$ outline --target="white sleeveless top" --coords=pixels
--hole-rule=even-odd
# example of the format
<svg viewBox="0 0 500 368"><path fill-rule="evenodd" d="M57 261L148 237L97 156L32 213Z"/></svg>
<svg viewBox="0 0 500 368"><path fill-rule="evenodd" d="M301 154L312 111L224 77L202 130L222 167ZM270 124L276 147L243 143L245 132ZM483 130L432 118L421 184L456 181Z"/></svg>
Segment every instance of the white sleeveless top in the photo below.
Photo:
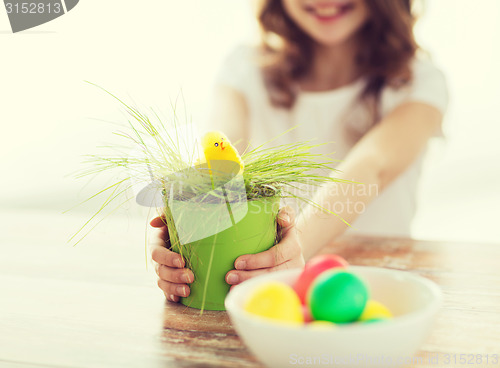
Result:
<svg viewBox="0 0 500 368"><path fill-rule="evenodd" d="M351 124L351 128L364 132L369 122L365 110L358 102L358 98L365 85L365 81L361 79L349 85L333 90L322 92L301 92L293 108L289 110L273 107L270 103L256 59L256 48L241 46L231 52L221 67L216 80L217 84L231 87L243 94L247 102L249 113L249 128L251 145L255 147L278 136L291 127L299 126L271 144L275 145L313 139L315 143L331 142L315 151L315 153L335 153L329 157L339 160L344 158L352 146L345 133L345 124ZM364 209L359 205L352 210L363 213L352 223L349 231L359 234L365 234L393 236L411 236L410 228L416 209L416 192L423 154L411 166L396 179ZM444 114L448 100L447 88L443 74L428 61L416 59L412 62L413 79L411 85L398 89L387 87L382 91L379 108L382 118L400 104L407 101L416 101L426 103L436 108Z"/></svg>

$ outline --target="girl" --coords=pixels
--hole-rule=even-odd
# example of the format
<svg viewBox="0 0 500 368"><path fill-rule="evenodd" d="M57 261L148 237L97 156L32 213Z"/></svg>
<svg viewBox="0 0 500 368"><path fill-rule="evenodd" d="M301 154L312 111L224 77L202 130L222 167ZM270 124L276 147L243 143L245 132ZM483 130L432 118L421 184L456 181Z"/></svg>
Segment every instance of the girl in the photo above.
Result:
<svg viewBox="0 0 500 368"><path fill-rule="evenodd" d="M263 30L263 44L258 48L238 48L229 56L218 77L215 108L211 129L221 129L234 141L243 138L239 151L249 143L258 145L297 125L297 129L281 137L275 144L317 138L325 142L334 141L335 158L343 159L334 176L364 184L333 184L322 187L315 195L315 201L324 207L332 210L349 223L357 233L409 236L411 221L415 211L415 197L422 156L429 138L441 133L441 124L447 101L446 85L442 74L428 61L416 59L417 46L412 31L414 22L410 0L263 0L259 6L258 18ZM235 269L227 273L226 281L233 286L260 273L303 265L305 260L344 232L347 227L338 217L309 209L301 212L296 225L293 212L288 206L280 211L278 222L285 232L282 241L267 251L254 255L243 255L235 261ZM155 218L150 225L159 228L158 244L153 246L152 257L157 264L158 284L170 301L177 301L190 293L188 284L194 280L193 272L184 268L184 259L165 247L166 230L160 218ZM332 151L332 147L324 145L324 153Z"/></svg>

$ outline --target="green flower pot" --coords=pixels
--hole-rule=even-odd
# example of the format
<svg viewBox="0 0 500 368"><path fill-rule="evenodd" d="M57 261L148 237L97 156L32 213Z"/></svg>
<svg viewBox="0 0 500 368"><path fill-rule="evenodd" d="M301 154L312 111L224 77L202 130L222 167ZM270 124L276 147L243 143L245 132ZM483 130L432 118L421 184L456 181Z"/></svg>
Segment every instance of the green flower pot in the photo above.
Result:
<svg viewBox="0 0 500 368"><path fill-rule="evenodd" d="M241 255L258 253L266 250L274 245L276 234L276 217L279 210L280 197L265 197L248 201L244 212L234 213L234 218L239 219L235 224L210 236L172 248L172 250L182 255L186 261L186 265L194 272L194 281L190 286L191 291L189 296L181 299L181 303L187 306L199 309L214 310L225 310L224 301L230 287L225 280L226 273L233 269L236 258ZM202 209L193 205L190 211L196 211L196 217L200 219L200 211L206 211L203 223L198 220L196 226L203 228L211 227L221 212L216 209L211 210L210 204L204 204ZM189 208L185 208L182 215L186 219L190 218Z"/></svg>

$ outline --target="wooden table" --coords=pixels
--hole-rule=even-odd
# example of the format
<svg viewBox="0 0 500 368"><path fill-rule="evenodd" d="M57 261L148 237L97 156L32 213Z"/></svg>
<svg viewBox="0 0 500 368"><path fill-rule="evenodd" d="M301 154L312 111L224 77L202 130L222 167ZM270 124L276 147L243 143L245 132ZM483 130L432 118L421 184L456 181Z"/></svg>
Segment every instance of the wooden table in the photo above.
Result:
<svg viewBox="0 0 500 368"><path fill-rule="evenodd" d="M262 366L243 344L232 328L225 312L207 312L201 317L197 311L177 304L167 303L157 287L151 265L146 271L144 252L144 221L122 218L106 223L75 248L65 243L69 234L82 224L85 216L29 211L0 211L0 367L227 367L258 367ZM417 273L436 282L444 292L444 304L432 334L417 355L422 361L412 365L416 367L500 367L491 360L492 353L500 355L500 244L477 244L419 241L407 239L361 237L349 237L340 240L323 251L341 254L352 264L384 267ZM468 362L474 353L474 364L460 364L461 353ZM490 364L484 364L485 354L490 356ZM484 357L479 365L477 355Z"/></svg>

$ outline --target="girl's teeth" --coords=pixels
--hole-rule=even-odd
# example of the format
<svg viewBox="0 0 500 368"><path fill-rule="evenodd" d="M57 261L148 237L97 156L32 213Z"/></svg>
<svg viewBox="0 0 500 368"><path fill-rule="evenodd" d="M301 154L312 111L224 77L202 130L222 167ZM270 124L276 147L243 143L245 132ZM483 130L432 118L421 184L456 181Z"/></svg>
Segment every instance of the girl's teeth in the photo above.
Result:
<svg viewBox="0 0 500 368"><path fill-rule="evenodd" d="M320 16L328 17L333 16L339 13L340 12L339 8L335 7L329 7L327 8L319 8L315 9L316 13Z"/></svg>

